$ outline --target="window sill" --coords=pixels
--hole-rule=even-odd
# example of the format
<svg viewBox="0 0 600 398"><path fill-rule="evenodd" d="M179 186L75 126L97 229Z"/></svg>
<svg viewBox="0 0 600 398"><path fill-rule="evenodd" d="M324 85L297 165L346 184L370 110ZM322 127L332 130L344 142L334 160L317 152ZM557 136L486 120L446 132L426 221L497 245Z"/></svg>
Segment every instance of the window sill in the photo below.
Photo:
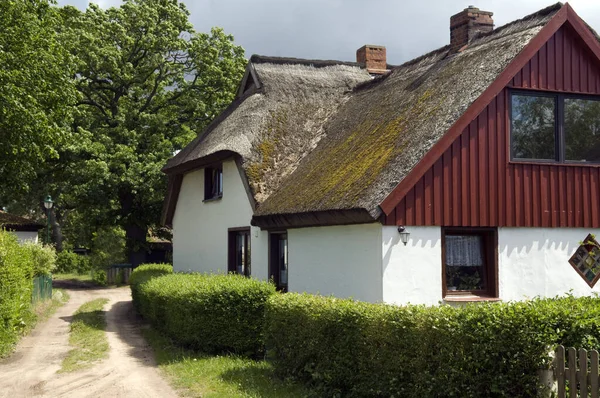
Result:
<svg viewBox="0 0 600 398"><path fill-rule="evenodd" d="M205 199L204 198L203 203L210 202L218 201L222 199L222 196L218 196L216 197Z"/></svg>
<svg viewBox="0 0 600 398"><path fill-rule="evenodd" d="M446 295L443 299L444 302L498 302L502 300L498 297L486 296L482 296L467 294L462 295Z"/></svg>
<svg viewBox="0 0 600 398"><path fill-rule="evenodd" d="M510 160L508 165L525 165L548 166L558 166L563 167L561 166L572 167L585 167L596 168L600 167L600 163L584 162L556 162L548 161L518 160Z"/></svg>

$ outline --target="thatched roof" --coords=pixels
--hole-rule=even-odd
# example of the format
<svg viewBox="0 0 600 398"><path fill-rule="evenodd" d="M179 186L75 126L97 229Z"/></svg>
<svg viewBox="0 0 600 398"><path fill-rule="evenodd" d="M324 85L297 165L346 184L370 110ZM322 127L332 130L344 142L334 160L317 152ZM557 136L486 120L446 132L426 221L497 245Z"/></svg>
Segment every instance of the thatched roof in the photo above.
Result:
<svg viewBox="0 0 600 398"><path fill-rule="evenodd" d="M180 173L189 165L218 153L238 154L257 205L253 222L261 225L266 218L298 214L335 213L355 214L346 222L365 222L379 218L379 205L418 162L533 38L561 7L560 3L475 38L462 52L451 54L448 45L397 67L388 75L373 80L360 64L331 61L301 60L292 58L252 57L238 98L197 138L167 164L165 171L171 174Z"/></svg>
<svg viewBox="0 0 600 398"><path fill-rule="evenodd" d="M18 231L36 231L44 227L44 225L32 220L22 217L10 214L0 210L0 229L4 229Z"/></svg>
<svg viewBox="0 0 600 398"><path fill-rule="evenodd" d="M259 79L260 90L251 90L236 100L207 130L167 163L165 170L223 151L234 152L242 157L244 168L257 203L261 203L280 185L280 181L293 172L299 163L317 144L323 135L322 127L326 120L337 111L338 107L349 98L349 94L356 85L371 79L370 75L357 64L328 61L300 60L281 58L252 56L249 66Z"/></svg>
<svg viewBox="0 0 600 398"><path fill-rule="evenodd" d="M380 215L379 205L451 126L497 77L561 7L557 4L525 18L495 30L472 41L464 51L451 55L447 46L397 67L387 76L357 87L350 98L324 126L325 137L289 178L256 211L256 217L275 215L349 209L366 209L374 220Z"/></svg>

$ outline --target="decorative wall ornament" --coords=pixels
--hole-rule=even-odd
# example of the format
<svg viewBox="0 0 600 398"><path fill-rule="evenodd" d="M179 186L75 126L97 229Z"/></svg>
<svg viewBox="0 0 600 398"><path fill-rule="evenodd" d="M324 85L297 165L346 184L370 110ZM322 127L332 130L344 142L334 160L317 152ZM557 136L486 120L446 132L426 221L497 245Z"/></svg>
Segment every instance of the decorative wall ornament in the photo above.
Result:
<svg viewBox="0 0 600 398"><path fill-rule="evenodd" d="M600 278L600 246L593 235L589 234L581 243L582 243L570 259L569 262L591 288L593 287Z"/></svg>

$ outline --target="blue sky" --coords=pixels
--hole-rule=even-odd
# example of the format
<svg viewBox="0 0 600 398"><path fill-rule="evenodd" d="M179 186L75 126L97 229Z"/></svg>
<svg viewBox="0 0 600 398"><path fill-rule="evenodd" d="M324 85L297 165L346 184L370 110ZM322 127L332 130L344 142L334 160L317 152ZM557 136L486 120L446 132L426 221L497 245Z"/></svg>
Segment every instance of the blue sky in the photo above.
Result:
<svg viewBox="0 0 600 398"><path fill-rule="evenodd" d="M190 19L198 31L207 31L213 26L220 26L235 36L236 42L244 47L248 57L253 54L323 59L355 60L355 50L365 44L386 45L389 63L398 64L449 43L449 17L472 4L483 10L494 12L495 25L499 26L553 4L552 0L469 0L465 1L447 0L278 0L183 0L190 12ZM570 3L578 14L596 30L600 32L600 0L575 0ZM58 0L59 5L71 4L83 9L87 8L88 0ZM117 6L120 0L99 0L93 1L103 7Z"/></svg>

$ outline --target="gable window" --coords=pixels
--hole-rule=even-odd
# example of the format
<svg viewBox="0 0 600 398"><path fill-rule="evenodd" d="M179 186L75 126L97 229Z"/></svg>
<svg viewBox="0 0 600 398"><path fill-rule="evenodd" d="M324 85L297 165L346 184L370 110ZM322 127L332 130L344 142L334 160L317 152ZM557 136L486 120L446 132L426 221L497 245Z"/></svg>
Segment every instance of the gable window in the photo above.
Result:
<svg viewBox="0 0 600 398"><path fill-rule="evenodd" d="M242 228L232 228L228 230L228 244L229 248L228 263L228 271L249 277L251 274L251 257L250 234L250 227L244 227Z"/></svg>
<svg viewBox="0 0 600 398"><path fill-rule="evenodd" d="M482 229L445 228L443 234L442 248L443 264L443 293L444 297L456 295L473 295L487 297L497 297L496 244L496 229Z"/></svg>
<svg viewBox="0 0 600 398"><path fill-rule="evenodd" d="M288 244L287 233L283 232L278 233L271 233L269 237L269 249L270 253L269 260L269 273L278 290L286 292L288 289Z"/></svg>
<svg viewBox="0 0 600 398"><path fill-rule="evenodd" d="M204 196L204 200L209 200L218 199L222 197L223 193L223 173L222 164L218 164L210 167L205 167L205 177Z"/></svg>
<svg viewBox="0 0 600 398"><path fill-rule="evenodd" d="M514 91L511 95L511 159L516 160L556 162L567 163L600 163L600 98L585 96Z"/></svg>
<svg viewBox="0 0 600 398"><path fill-rule="evenodd" d="M590 234L585 239L570 259L569 262L578 273L586 282L592 288L600 278L600 247L594 237Z"/></svg>

